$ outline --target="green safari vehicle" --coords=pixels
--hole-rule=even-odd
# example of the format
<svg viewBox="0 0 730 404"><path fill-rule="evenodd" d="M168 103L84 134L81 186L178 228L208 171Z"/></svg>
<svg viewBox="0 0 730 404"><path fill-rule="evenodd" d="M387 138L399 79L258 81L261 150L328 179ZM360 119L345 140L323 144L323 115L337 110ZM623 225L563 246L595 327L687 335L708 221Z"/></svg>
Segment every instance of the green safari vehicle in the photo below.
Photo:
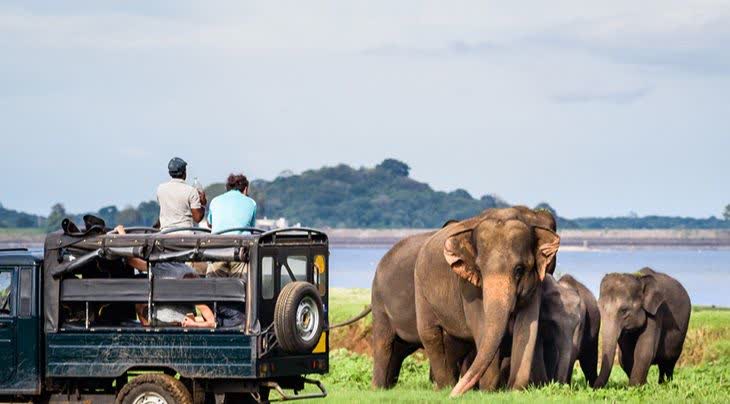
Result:
<svg viewBox="0 0 730 404"><path fill-rule="evenodd" d="M91 220L83 231L64 221L64 230L47 235L44 250L0 249L0 401L147 404L176 404L226 402L258 402L323 397L328 393L322 384L306 375L328 373L328 285L329 255L327 235L317 230L301 228L280 229L266 232L252 228L233 229L222 234L213 234L197 228L162 232L147 228L131 228L122 236ZM158 309L173 306L195 307L202 304L218 315L225 308L239 314L240 323L209 328L192 328L157 320ZM201 275L212 262L247 265L243 278L169 278L155 275L162 263L193 266ZM147 264L147 271L133 269L128 262L134 258Z"/></svg>

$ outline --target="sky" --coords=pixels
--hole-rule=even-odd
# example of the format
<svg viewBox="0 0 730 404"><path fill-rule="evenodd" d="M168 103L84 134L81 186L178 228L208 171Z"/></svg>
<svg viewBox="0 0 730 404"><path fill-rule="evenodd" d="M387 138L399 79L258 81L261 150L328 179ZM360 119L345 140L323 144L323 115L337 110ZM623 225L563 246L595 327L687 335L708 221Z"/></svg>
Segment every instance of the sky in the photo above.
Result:
<svg viewBox="0 0 730 404"><path fill-rule="evenodd" d="M730 1L554 1L550 2L432 1L229 1L207 2L173 1L23 1L0 2L0 203L9 208L47 215L53 203L62 202L70 212L93 211L110 204L123 206L154 198L156 185L167 179L166 164L173 155L187 159L189 175L206 184L221 181L231 172L243 172L251 178L272 179L286 169L296 173L326 165L373 166L386 158L397 158L412 166L411 177L445 191L464 188L474 196L496 194L511 203L533 206L547 200L564 217L639 215L719 216L730 200Z"/></svg>

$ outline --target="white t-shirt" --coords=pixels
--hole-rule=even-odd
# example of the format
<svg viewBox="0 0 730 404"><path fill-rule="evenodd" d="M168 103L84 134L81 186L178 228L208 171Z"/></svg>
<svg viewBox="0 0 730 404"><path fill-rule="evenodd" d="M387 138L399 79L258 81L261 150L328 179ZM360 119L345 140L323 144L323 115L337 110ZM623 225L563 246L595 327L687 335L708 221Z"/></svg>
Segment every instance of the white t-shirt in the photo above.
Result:
<svg viewBox="0 0 730 404"><path fill-rule="evenodd" d="M171 179L170 181L160 184L157 189L157 199L160 206L160 221L161 231L170 228L195 227L191 209L197 209L201 208L200 197L196 189L181 179Z"/></svg>

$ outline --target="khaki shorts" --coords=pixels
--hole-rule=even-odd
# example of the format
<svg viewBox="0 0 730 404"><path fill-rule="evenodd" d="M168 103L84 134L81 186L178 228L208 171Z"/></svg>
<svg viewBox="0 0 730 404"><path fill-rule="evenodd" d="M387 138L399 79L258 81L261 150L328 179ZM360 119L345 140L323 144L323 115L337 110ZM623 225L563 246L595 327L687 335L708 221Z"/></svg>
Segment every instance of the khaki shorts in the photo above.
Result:
<svg viewBox="0 0 730 404"><path fill-rule="evenodd" d="M247 275L249 264L242 262L214 262L207 265L206 277L211 278L224 278L228 277L245 278Z"/></svg>

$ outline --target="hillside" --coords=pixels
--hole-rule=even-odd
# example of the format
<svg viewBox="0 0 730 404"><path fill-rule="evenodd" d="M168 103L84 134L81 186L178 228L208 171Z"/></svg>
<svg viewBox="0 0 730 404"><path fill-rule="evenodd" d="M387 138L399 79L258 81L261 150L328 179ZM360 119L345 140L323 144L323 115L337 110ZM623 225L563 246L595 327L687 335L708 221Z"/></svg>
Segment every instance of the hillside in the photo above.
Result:
<svg viewBox="0 0 730 404"><path fill-rule="evenodd" d="M489 194L475 199L467 191L459 189L451 192L434 191L428 184L417 181L409 177L409 167L405 163L391 159L387 159L373 168L362 168L356 169L344 164L306 171L299 175L280 176L272 181L254 181L251 186L252 196L258 203L258 217L286 217L290 223L299 222L306 226L323 227L375 228L427 228L440 227L445 220L469 217L487 208L509 206L506 202ZM209 199L224 191L224 184L213 184L206 189Z"/></svg>

